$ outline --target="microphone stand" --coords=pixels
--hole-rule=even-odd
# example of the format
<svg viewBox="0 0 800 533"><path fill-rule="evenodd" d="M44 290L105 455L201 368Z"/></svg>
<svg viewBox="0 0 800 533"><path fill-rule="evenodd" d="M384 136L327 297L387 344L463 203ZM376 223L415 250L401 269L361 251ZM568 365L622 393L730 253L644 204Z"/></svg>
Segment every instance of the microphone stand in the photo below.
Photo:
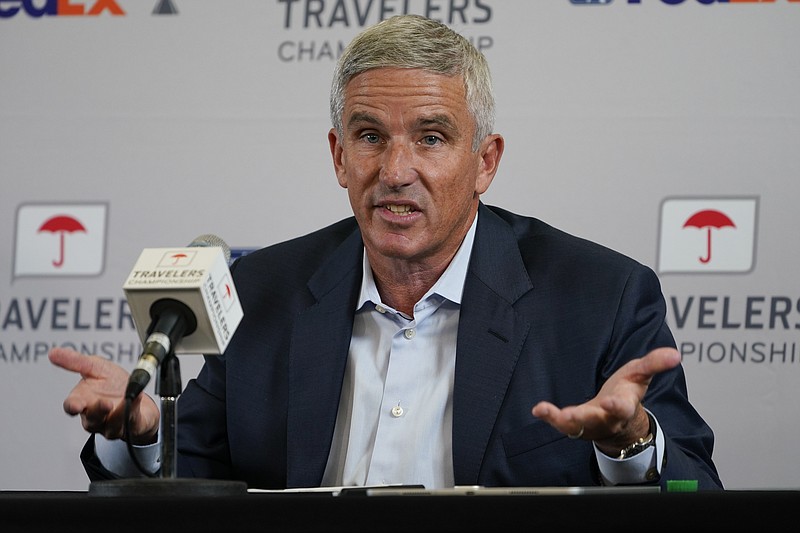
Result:
<svg viewBox="0 0 800 533"><path fill-rule="evenodd" d="M161 461L160 478L129 478L92 481L88 492L90 496L236 496L247 494L247 484L241 481L188 478L177 478L177 400L182 390L179 360L171 349L161 364L157 386L161 402L160 430L161 434Z"/></svg>
<svg viewBox="0 0 800 533"><path fill-rule="evenodd" d="M171 352L161 366L159 381L159 391L161 403L161 410L160 429L162 437L161 452L161 477L168 479L177 479L177 440L176 436L177 416L177 399L182 391L179 359Z"/></svg>

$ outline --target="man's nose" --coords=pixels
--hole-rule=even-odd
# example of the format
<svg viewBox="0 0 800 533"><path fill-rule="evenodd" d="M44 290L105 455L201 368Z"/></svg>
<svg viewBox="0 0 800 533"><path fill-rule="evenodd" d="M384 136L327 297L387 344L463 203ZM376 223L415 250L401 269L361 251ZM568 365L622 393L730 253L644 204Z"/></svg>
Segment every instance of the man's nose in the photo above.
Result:
<svg viewBox="0 0 800 533"><path fill-rule="evenodd" d="M401 187L407 185L415 180L417 176L414 164L414 159L413 148L404 143L394 142L390 142L385 151L380 173L380 179L387 187L394 188Z"/></svg>

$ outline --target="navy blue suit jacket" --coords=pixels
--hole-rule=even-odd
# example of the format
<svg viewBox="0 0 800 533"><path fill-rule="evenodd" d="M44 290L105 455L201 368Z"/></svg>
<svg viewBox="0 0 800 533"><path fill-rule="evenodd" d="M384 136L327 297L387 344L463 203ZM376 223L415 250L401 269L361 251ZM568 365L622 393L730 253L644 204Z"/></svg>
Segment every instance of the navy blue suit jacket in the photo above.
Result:
<svg viewBox="0 0 800 533"><path fill-rule="evenodd" d="M665 320L665 303L654 271L612 250L565 233L538 220L481 204L475 241L464 288L458 335L453 404L453 465L456 485L498 486L589 485L599 484L592 443L570 439L531 415L532 405L544 399L563 407L593 398L606 378L627 361L660 346L676 346ZM274 488L319 486L330 450L362 273L363 242L355 219L349 218L303 237L273 245L240 258L231 269L245 315L224 356L208 356L198 378L189 382L178 402L178 475L245 480L250 487ZM660 483L670 479L697 479L702 490L722 487L712 460L713 433L688 400L683 369L679 367L654 378L642 403L657 417L666 437L666 463Z"/></svg>

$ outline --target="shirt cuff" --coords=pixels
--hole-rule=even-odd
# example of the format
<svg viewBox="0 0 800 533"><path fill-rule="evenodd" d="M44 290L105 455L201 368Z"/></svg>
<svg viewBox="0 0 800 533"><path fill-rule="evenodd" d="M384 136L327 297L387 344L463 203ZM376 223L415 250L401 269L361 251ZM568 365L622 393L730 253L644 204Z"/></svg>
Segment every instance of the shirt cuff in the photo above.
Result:
<svg viewBox="0 0 800 533"><path fill-rule="evenodd" d="M144 477L143 473L139 470L130 457L126 441L119 439L109 440L99 434L95 434L95 453L102 465L111 472L123 478L138 477ZM155 443L141 446L133 445L133 452L142 467L152 474L160 469L160 459L161 445L159 433L159 440Z"/></svg>
<svg viewBox="0 0 800 533"><path fill-rule="evenodd" d="M610 457L598 449L593 443L601 476L604 483L610 485L642 484L652 482L660 478L663 462L665 437L657 419L649 410L645 409L654 422L656 427L655 444L640 453L629 458L621 459Z"/></svg>

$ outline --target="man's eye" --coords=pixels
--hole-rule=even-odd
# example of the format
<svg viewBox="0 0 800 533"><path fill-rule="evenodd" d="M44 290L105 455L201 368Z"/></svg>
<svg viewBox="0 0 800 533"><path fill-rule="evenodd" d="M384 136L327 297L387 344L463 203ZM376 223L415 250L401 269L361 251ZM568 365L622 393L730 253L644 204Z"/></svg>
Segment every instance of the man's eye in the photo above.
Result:
<svg viewBox="0 0 800 533"><path fill-rule="evenodd" d="M374 144L379 142L379 136L376 134L363 134L363 139L367 142L371 144Z"/></svg>
<svg viewBox="0 0 800 533"><path fill-rule="evenodd" d="M434 135L430 135L423 137L423 141L422 139L423 144L430 146L433 146L441 142L440 138Z"/></svg>

